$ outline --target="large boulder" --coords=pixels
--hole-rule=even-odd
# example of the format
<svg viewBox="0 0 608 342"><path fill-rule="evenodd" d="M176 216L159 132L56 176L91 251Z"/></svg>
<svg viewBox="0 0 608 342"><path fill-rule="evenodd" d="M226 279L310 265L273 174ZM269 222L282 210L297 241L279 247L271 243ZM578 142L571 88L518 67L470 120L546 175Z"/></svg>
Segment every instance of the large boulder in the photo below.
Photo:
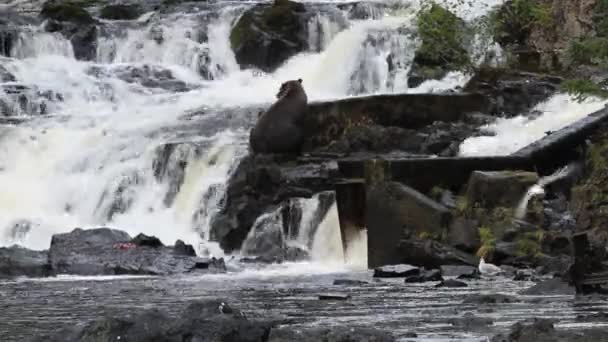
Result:
<svg viewBox="0 0 608 342"><path fill-rule="evenodd" d="M477 205L483 208L494 208L498 207L515 208L520 202L531 186L537 183L539 179L538 175L534 172L522 171L474 171L469 179L466 196L468 205Z"/></svg>
<svg viewBox="0 0 608 342"><path fill-rule="evenodd" d="M254 67L269 72L274 70L290 57L305 50L308 46L307 33L307 19L309 15L304 4L288 0L276 0L271 4L258 4L247 10L239 19L230 34L230 42L237 61L243 67Z"/></svg>
<svg viewBox="0 0 608 342"><path fill-rule="evenodd" d="M451 217L450 211L445 207L413 189L400 183L394 182L383 182L371 186L367 189L366 200L366 226L368 231L369 263L371 267L389 264L407 263L422 266L427 266L421 260L410 255L403 255L399 250L399 241L405 238L439 239L443 237L447 230Z"/></svg>
<svg viewBox="0 0 608 342"><path fill-rule="evenodd" d="M490 104L489 112L495 115L506 116L511 116L520 115L532 109L534 106L548 98L558 90L562 80L561 78L544 74L525 72L513 69L482 67L476 70L473 76L464 87L462 91L480 93L485 95Z"/></svg>
<svg viewBox="0 0 608 342"><path fill-rule="evenodd" d="M475 253L480 248L481 244L478 227L478 221L469 219L463 217L459 217L454 219L450 225L447 241L450 245L458 249L471 253Z"/></svg>
<svg viewBox="0 0 608 342"><path fill-rule="evenodd" d="M212 220L210 234L212 240L219 242L223 250L227 252L239 250L255 223L262 214L270 212L280 206L284 208L295 208L289 203L289 198L311 198L317 194L319 205L313 221L318 224L323 218L333 202L333 194L329 191L334 189L333 181L337 167L331 159L311 159L290 157L275 155L257 155L245 157L240 163L229 179L226 194L225 204L222 209ZM282 223L287 224L290 220L285 219Z"/></svg>
<svg viewBox="0 0 608 342"><path fill-rule="evenodd" d="M126 233L122 231L108 228L101 228L85 230L78 228L69 233L57 234L52 237L51 246L49 252L49 260L54 273L61 274L94 275L133 274L162 275L196 272L221 272L226 270L222 260L213 259L209 260L196 257L183 252L186 248L182 245L177 249L160 245L157 238L140 235L134 240Z"/></svg>
<svg viewBox="0 0 608 342"><path fill-rule="evenodd" d="M423 9L418 15L418 33L422 42L415 54L413 63L408 75L408 86L412 88L416 87L425 81L431 79L442 79L449 71L460 70L464 69L470 62L468 53L465 47L466 33L466 26L463 20L459 18L453 13L437 4L433 3L430 7Z"/></svg>
<svg viewBox="0 0 608 342"><path fill-rule="evenodd" d="M42 18L54 20L62 22L71 22L79 24L91 24L95 21L91 15L81 6L74 2L66 2L53 0L49 0L43 4L40 14Z"/></svg>
<svg viewBox="0 0 608 342"><path fill-rule="evenodd" d="M54 0L49 0L44 4L40 13L40 17L46 19L45 30L49 32L60 32L66 39L70 40L73 47L74 55L78 60L95 60L97 51L97 41L98 33L97 22L82 5L74 2L61 2Z"/></svg>
<svg viewBox="0 0 608 342"><path fill-rule="evenodd" d="M0 248L0 278L9 277L27 276L30 277L44 277L50 275L51 269L48 259L48 251L34 251L16 245L6 248L4 247Z"/></svg>
<svg viewBox="0 0 608 342"><path fill-rule="evenodd" d="M443 265L478 265L478 259L472 255L458 250L452 247L444 245L437 241L432 240L412 239L402 240L399 244L399 248L401 260L406 263L427 268L437 268Z"/></svg>
<svg viewBox="0 0 608 342"><path fill-rule="evenodd" d="M141 9L136 5L116 4L114 5L108 5L102 8L100 12L100 18L112 20L133 20L138 18L142 14Z"/></svg>

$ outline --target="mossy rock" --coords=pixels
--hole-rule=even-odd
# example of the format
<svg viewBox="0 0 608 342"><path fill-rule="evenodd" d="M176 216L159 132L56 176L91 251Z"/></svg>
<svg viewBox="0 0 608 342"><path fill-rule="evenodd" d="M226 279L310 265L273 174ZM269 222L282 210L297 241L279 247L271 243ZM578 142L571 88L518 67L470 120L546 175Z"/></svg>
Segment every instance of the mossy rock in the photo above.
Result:
<svg viewBox="0 0 608 342"><path fill-rule="evenodd" d="M573 188L572 193L571 208L576 217L578 228L582 230L589 229L601 229L608 232L608 127L604 126L592 137L592 143L589 147L586 154L586 163L587 175L582 183Z"/></svg>
<svg viewBox="0 0 608 342"><path fill-rule="evenodd" d="M468 203L477 203L481 208L490 209L498 207L515 208L524 196L530 187L538 182L539 177L535 172L523 171L474 171L469 180L466 194Z"/></svg>
<svg viewBox="0 0 608 342"><path fill-rule="evenodd" d="M431 6L419 12L417 19L418 25L418 33L422 43L416 52L408 83L409 87L415 87L426 80L431 79L440 79L449 71L465 69L470 63L468 52L465 47L467 35L467 28L464 21L448 10L436 4L432 4Z"/></svg>
<svg viewBox="0 0 608 342"><path fill-rule="evenodd" d="M493 32L495 40L503 46L512 45L526 45L534 26L549 26L553 24L553 17L551 11L551 6L546 4L539 0L509 0L502 5L495 13L493 19Z"/></svg>
<svg viewBox="0 0 608 342"><path fill-rule="evenodd" d="M115 20L133 20L138 18L142 13L140 8L136 5L119 5L109 5L102 8L100 12L100 17L104 19Z"/></svg>
<svg viewBox="0 0 608 342"><path fill-rule="evenodd" d="M47 19L51 19L63 22L71 22L79 24L90 24L95 22L92 16L81 6L77 3L71 2L65 2L49 1L44 4L40 13L40 16Z"/></svg>
<svg viewBox="0 0 608 342"><path fill-rule="evenodd" d="M303 4L287 0L276 0L272 5L264 4L259 4L247 10L239 19L230 34L230 43L238 63L242 66L259 68L270 73L290 57L305 50L308 46L307 39L307 11Z"/></svg>

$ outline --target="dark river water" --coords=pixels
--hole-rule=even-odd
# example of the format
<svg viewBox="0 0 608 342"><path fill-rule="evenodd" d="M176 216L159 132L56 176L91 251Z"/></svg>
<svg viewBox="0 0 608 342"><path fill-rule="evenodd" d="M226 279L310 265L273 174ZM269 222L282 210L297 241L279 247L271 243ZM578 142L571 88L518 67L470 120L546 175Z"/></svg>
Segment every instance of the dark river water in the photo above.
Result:
<svg viewBox="0 0 608 342"><path fill-rule="evenodd" d="M505 330L516 321L537 317L557 319L557 328L576 329L608 324L608 322L590 322L585 317L608 310L606 298L576 299L572 296L524 296L517 293L534 284L530 282L517 282L504 278L495 278L471 281L466 288L434 288L435 283L405 284L402 279L373 280L370 272L337 272L325 269L317 269L310 264L276 266L255 270L247 270L232 274L194 277L78 277L65 276L46 279L24 279L0 282L0 341L25 341L34 336L95 318L103 314L119 314L147 308L163 308L172 313L180 311L186 303L195 300L221 297L242 310L250 317L286 318L291 324L299 326L321 326L342 325L372 327L389 330L402 341L487 341L492 335ZM463 300L470 296L494 293L510 295L517 297L516 303L483 305L463 304ZM490 318L494 324L471 327L460 323L463 316L472 314L477 317ZM317 295L330 292L346 293L352 296L349 301L320 301ZM346 278L369 281L368 285L350 287L332 285L334 280ZM414 339L405 337L410 331L419 335Z"/></svg>

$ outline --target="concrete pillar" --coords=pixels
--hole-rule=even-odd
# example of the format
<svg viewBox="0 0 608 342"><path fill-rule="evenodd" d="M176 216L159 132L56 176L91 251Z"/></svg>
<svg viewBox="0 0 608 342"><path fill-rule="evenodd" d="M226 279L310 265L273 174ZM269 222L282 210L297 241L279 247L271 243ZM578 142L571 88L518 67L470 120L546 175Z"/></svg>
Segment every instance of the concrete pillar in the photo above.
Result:
<svg viewBox="0 0 608 342"><path fill-rule="evenodd" d="M337 183L335 187L336 191L336 199L343 250L345 253L349 243L357 235L360 230L365 229L366 195L365 184L362 179L356 179L352 180L347 180Z"/></svg>

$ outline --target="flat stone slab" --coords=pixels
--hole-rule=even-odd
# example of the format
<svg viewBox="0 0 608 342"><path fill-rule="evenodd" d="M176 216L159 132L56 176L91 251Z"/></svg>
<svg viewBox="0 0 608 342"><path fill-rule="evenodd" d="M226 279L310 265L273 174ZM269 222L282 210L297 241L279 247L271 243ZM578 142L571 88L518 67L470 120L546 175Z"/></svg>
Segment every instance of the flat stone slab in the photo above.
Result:
<svg viewBox="0 0 608 342"><path fill-rule="evenodd" d="M420 269L414 266L403 264L398 265L394 265L382 266L374 269L373 277L378 278L403 278L420 274Z"/></svg>

